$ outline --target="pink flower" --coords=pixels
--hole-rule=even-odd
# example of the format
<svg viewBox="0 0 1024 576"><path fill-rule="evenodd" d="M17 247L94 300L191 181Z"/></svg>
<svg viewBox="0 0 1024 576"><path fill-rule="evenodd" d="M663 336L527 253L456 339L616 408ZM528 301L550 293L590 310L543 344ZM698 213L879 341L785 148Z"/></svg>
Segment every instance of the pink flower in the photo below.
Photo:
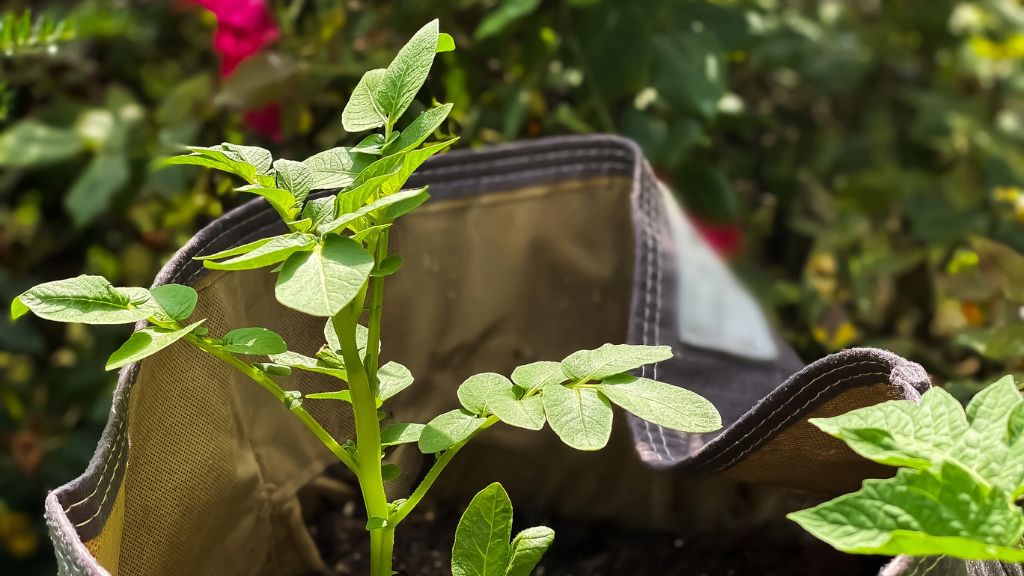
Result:
<svg viewBox="0 0 1024 576"><path fill-rule="evenodd" d="M225 78L234 72L238 65L247 58L259 52L279 37L279 30L267 5L265 0L194 0L200 5L215 15L217 19L217 28L214 39L214 49L221 54L221 77ZM248 127L276 141L282 139L280 104L274 103L260 110L246 111L244 121Z"/></svg>
<svg viewBox="0 0 1024 576"><path fill-rule="evenodd" d="M728 258L735 256L740 252L743 240L742 230L736 222L719 223L706 222L691 214L690 219L701 235L716 252L721 256Z"/></svg>

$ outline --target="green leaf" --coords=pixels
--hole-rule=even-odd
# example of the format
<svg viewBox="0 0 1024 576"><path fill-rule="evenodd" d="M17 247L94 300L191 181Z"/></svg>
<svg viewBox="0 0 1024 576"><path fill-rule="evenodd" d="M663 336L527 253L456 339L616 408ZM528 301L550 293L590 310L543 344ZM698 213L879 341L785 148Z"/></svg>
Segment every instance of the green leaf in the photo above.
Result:
<svg viewBox="0 0 1024 576"><path fill-rule="evenodd" d="M378 369L377 375L379 382L379 387L378 396L383 401L389 399L403 390L412 384L414 379L408 368L401 364L392 361L385 364Z"/></svg>
<svg viewBox="0 0 1024 576"><path fill-rule="evenodd" d="M230 259L219 261L212 261L221 254L200 257L204 262L205 267L218 270L242 270L257 269L282 262L292 255L298 252L307 252L313 249L317 244L317 238L311 234L297 232L270 238L266 242L258 241L232 250L239 250L246 247L252 246L252 248Z"/></svg>
<svg viewBox="0 0 1024 576"><path fill-rule="evenodd" d="M387 69L376 94L377 101L386 115L389 124L393 124L407 109L426 80L433 62L438 43L438 21L435 19L422 27L398 53Z"/></svg>
<svg viewBox="0 0 1024 576"><path fill-rule="evenodd" d="M197 292L192 287L176 284L166 284L153 288L150 292L151 296L162 309L172 320L179 321L186 320L194 311L198 298Z"/></svg>
<svg viewBox="0 0 1024 576"><path fill-rule="evenodd" d="M309 200L303 209L302 214L303 218L309 218L313 224L314 228L329 220L333 219L335 215L335 207L336 201L333 196L326 196Z"/></svg>
<svg viewBox="0 0 1024 576"><path fill-rule="evenodd" d="M283 402L286 408L290 410L294 410L302 406L303 400L302 393L299 391L285 391L284 393Z"/></svg>
<svg viewBox="0 0 1024 576"><path fill-rule="evenodd" d="M520 399L512 382L500 374L492 373L482 373L469 378L458 388L458 396L462 404L468 411L481 415L490 412L507 424L537 431L543 427L545 420L542 398L538 396Z"/></svg>
<svg viewBox="0 0 1024 576"><path fill-rule="evenodd" d="M382 220L390 223L407 214L413 211L428 200L431 197L427 191L427 187L399 192L386 198L396 198L385 208Z"/></svg>
<svg viewBox="0 0 1024 576"><path fill-rule="evenodd" d="M444 33L439 33L436 50L437 53L454 51L456 47L454 40L450 34Z"/></svg>
<svg viewBox="0 0 1024 576"><path fill-rule="evenodd" d="M26 119L15 124L0 135L0 166L11 167L30 167L41 166L63 161L75 156L82 150L82 142L74 130L49 126L32 119Z"/></svg>
<svg viewBox="0 0 1024 576"><path fill-rule="evenodd" d="M457 395L460 402L467 411L479 415L488 413L487 399L497 391L512 387L512 383L503 376L495 373L482 373L471 376L464 381L457 390Z"/></svg>
<svg viewBox="0 0 1024 576"><path fill-rule="evenodd" d="M38 317L48 320L62 322L75 322L87 324L116 324L133 323L146 319L158 311L147 290L139 288L114 288L104 277L83 275L73 278L49 282L35 286L17 297L11 307L12 319L16 319L30 310Z"/></svg>
<svg viewBox="0 0 1024 576"><path fill-rule="evenodd" d="M372 198L381 198L398 192L416 169L431 156L451 146L458 139L454 138L447 141L437 143L406 153L399 153L383 158L367 167L356 179L351 190L338 195L338 215L356 211Z"/></svg>
<svg viewBox="0 0 1024 576"><path fill-rule="evenodd" d="M527 393L535 389L542 388L549 384L560 384L568 379L564 372L560 363L551 361L538 361L515 368L511 376L512 381Z"/></svg>
<svg viewBox="0 0 1024 576"><path fill-rule="evenodd" d="M587 350L575 352L564 359L561 363L566 374L569 378L581 382L600 380L650 364L670 359L672 355L671 347L665 346L652 346L617 344L605 344L595 350Z"/></svg>
<svg viewBox="0 0 1024 576"><path fill-rule="evenodd" d="M430 454L442 451L462 442L471 436L476 430L486 420L461 410L453 410L437 416L427 424L423 430L418 443L419 449L425 454Z"/></svg>
<svg viewBox="0 0 1024 576"><path fill-rule="evenodd" d="M421 435L425 427L423 424L409 423L396 423L387 426L381 429L381 440L382 446L390 446L408 443L418 442Z"/></svg>
<svg viewBox="0 0 1024 576"><path fill-rule="evenodd" d="M339 390L341 391L336 391L320 393L315 393L306 395L306 398L310 399L337 400L343 401L352 404L351 393L349 390Z"/></svg>
<svg viewBox="0 0 1024 576"><path fill-rule="evenodd" d="M453 104L448 103L428 109L411 122L396 140L386 146L384 150L387 153L408 152L416 148L439 128L451 111Z"/></svg>
<svg viewBox="0 0 1024 576"><path fill-rule="evenodd" d="M505 576L510 556L510 547L509 540L511 535L513 510L508 495L500 484L493 483L478 493L472 500L461 518L457 527L452 554L452 576Z"/></svg>
<svg viewBox="0 0 1024 576"><path fill-rule="evenodd" d="M112 152L103 152L96 155L85 169L77 178L64 198L64 207L77 228L86 226L107 210L115 197L129 181L131 174L126 157Z"/></svg>
<svg viewBox="0 0 1024 576"><path fill-rule="evenodd" d="M1011 441L1009 424L1011 415L1024 402L1011 377L1006 377L986 388L972 400L965 412L957 400L940 388L932 388L924 394L919 404L904 400L887 402L853 411L833 418L811 419L812 423L827 433L845 441L856 453L882 464L925 469L946 461L953 461L980 480L995 485L1014 495L1024 494L1024 443Z"/></svg>
<svg viewBox="0 0 1024 576"><path fill-rule="evenodd" d="M267 237L249 243L208 255L197 256L192 259L196 260L215 260L248 253L268 243L276 237Z"/></svg>
<svg viewBox="0 0 1024 576"><path fill-rule="evenodd" d="M367 279L374 265L374 259L357 243L348 238L329 234L311 251L292 254L284 263L275 287L275 295L281 304L309 315L327 317L333 316L353 300Z"/></svg>
<svg viewBox="0 0 1024 576"><path fill-rule="evenodd" d="M223 143L218 146L210 147L187 147L191 154L172 157L167 160L166 164L187 164L203 166L234 174L253 184L266 184L259 181L258 176L263 175L269 175L272 162L272 157L269 151L258 147L237 145L229 143Z"/></svg>
<svg viewBox="0 0 1024 576"><path fill-rule="evenodd" d="M401 267L403 260L398 254L392 254L383 259L375 268L371 273L371 276L376 277L385 277L394 274Z"/></svg>
<svg viewBox="0 0 1024 576"><path fill-rule="evenodd" d="M393 480L397 478L401 475L401 471L400 467L396 464L392 463L388 463L381 466L382 480L387 481Z"/></svg>
<svg viewBox="0 0 1024 576"><path fill-rule="evenodd" d="M260 327L238 328L229 332L221 339L220 347L225 350L234 353L253 355L274 355L287 352L287 345L281 336L268 329Z"/></svg>
<svg viewBox="0 0 1024 576"><path fill-rule="evenodd" d="M310 191L314 181L313 170L302 162L280 159L273 162L277 187L288 190L298 203L304 202Z"/></svg>
<svg viewBox="0 0 1024 576"><path fill-rule="evenodd" d="M352 151L370 155L379 156L382 148L385 143L385 139L383 134L376 133L368 135L364 138L352 148Z"/></svg>
<svg viewBox="0 0 1024 576"><path fill-rule="evenodd" d="M325 324L324 329L324 334L325 340L329 349L338 353L340 358L340 351L341 347L340 342L332 321L328 320ZM360 356L365 358L368 344L369 332L367 327L360 324L355 325L355 340ZM378 353L380 349L378 346Z"/></svg>
<svg viewBox="0 0 1024 576"><path fill-rule="evenodd" d="M367 531L382 529L389 525L387 519L379 517L370 517L367 522L365 527Z"/></svg>
<svg viewBox="0 0 1024 576"><path fill-rule="evenodd" d="M626 375L622 375L607 379L596 387L613 403L643 419L671 429L694 433L702 433L717 430L721 427L721 418L717 410L709 401L697 394L679 387L653 380Z"/></svg>
<svg viewBox="0 0 1024 576"><path fill-rule="evenodd" d="M321 359L309 357L293 351L284 352L270 355L270 360L274 363L300 370L328 375L343 380L347 380L347 373L345 369L337 364L328 362ZM306 396L312 398L317 395L312 395Z"/></svg>
<svg viewBox="0 0 1024 576"><path fill-rule="evenodd" d="M474 37L478 40L483 40L497 34L514 21L524 18L534 12L540 4L540 0L506 0L501 3L481 21L474 33Z"/></svg>
<svg viewBox="0 0 1024 576"><path fill-rule="evenodd" d="M384 84L384 80L387 72L385 69L374 69L364 73L353 92L342 113L342 123L345 131L352 133L373 129L383 126L388 119L388 115L378 98Z"/></svg>
<svg viewBox="0 0 1024 576"><path fill-rule="evenodd" d="M548 384L543 390L543 404L546 417L551 427L563 442L569 446L578 450L588 451L601 449L607 444L612 428L613 412L607 398L592 388L571 388L556 384Z"/></svg>
<svg viewBox="0 0 1024 576"><path fill-rule="evenodd" d="M106 370L114 370L143 359L165 348L185 336L206 320L201 320L183 328L174 330L150 326L134 332L129 339L109 357L106 366Z"/></svg>
<svg viewBox="0 0 1024 576"><path fill-rule="evenodd" d="M544 554L554 541L555 534L552 529L544 526L539 526L526 529L516 535L512 542L510 559L504 576L530 576Z"/></svg>
<svg viewBox="0 0 1024 576"><path fill-rule="evenodd" d="M292 221L298 214L298 202L291 192L281 188L264 186L259 184L251 184L236 188L236 191L241 192L254 194L263 197L271 205L284 221Z"/></svg>
<svg viewBox="0 0 1024 576"><path fill-rule="evenodd" d="M1024 561L1024 550L1018 547L1024 531L1024 518L1007 493L998 488L988 488L976 482L971 474L949 461L935 471L902 469L895 478L865 481L862 489L817 506L788 515L810 533L841 551L849 553L886 555L908 554L916 556L948 556L979 559L988 558L1014 562Z"/></svg>
<svg viewBox="0 0 1024 576"><path fill-rule="evenodd" d="M333 220L325 223L320 226L321 233L339 232L351 223L367 216L377 211L409 201L415 201L417 206L429 198L425 188L398 191L397 192L379 199L355 211L341 214ZM388 213L383 220L393 220Z"/></svg>
<svg viewBox="0 0 1024 576"><path fill-rule="evenodd" d="M338 147L313 155L302 162L312 170L312 178L311 189L314 190L349 187L363 169L371 163L373 157L363 153L358 153L347 148Z"/></svg>

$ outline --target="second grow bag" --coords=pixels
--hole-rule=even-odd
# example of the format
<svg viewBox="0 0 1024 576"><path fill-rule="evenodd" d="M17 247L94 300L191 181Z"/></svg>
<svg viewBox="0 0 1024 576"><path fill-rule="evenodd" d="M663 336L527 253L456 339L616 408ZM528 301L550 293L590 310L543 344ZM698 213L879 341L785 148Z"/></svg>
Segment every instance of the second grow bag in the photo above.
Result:
<svg viewBox="0 0 1024 576"><path fill-rule="evenodd" d="M895 398L917 399L930 383L920 366L881 350L850 349L805 366L768 326L758 307L687 222L672 196L657 182L634 142L615 137L593 136L548 139L475 151L458 151L430 160L409 185L430 185L432 200L396 225L392 239L405 264L387 285L382 355L410 367L418 383L387 403L397 420L419 423L456 406L455 388L469 375L485 371L509 373L514 366L612 342L671 345L675 357L645 370L644 375L688 388L710 399L723 415L723 429L699 436L671 431L633 417L618 419L609 448L592 454L572 451L550 434L497 427L476 439L448 468L432 493L463 502L486 482L501 481L519 506L533 505L578 518L664 525L716 512L699 510L700 490L718 482L694 481L697 476L785 486L825 495L856 489L864 478L892 473L859 457L806 422ZM53 491L46 500L46 515L62 575L288 575L323 567L303 520L297 493L335 459L283 406L237 372L181 342L121 372L109 420L92 461L82 476ZM244 326L265 326L282 334L291 349L312 355L322 342L322 321L279 306L273 295L273 276L265 270L226 273L207 270L192 258L283 232L283 225L268 204L259 199L230 212L200 231L162 270L154 283L191 284L201 295L195 313L215 335ZM896 558L881 570L884 575L1020 574L1019 568L944 559ZM351 415L336 402L307 401L306 408L338 438L352 437ZM330 389L331 381L309 373L294 373L284 387L308 393ZM394 451L403 470L414 471L424 460L413 445ZM390 487L393 494L405 494L409 484L400 480Z"/></svg>

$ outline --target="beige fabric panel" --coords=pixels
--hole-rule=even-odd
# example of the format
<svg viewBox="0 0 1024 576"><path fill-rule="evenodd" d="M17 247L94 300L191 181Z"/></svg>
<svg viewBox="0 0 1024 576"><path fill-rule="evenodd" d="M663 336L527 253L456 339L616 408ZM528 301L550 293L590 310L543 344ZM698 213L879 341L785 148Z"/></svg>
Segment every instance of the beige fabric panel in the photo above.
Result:
<svg viewBox="0 0 1024 576"><path fill-rule="evenodd" d="M857 455L842 442L824 433L808 421L808 418L824 418L837 416L856 409L876 404L879 397L892 396L893 388L884 381L875 385L849 389L822 404L810 416L797 418L795 422L784 427L770 440L752 451L735 465L724 472L725 476L749 482L772 482L783 476L791 486L829 493L855 491L860 487L862 478L878 478L891 476L895 469L876 464ZM814 458L808 458L806 454L814 454ZM781 465L786 471L778 470Z"/></svg>

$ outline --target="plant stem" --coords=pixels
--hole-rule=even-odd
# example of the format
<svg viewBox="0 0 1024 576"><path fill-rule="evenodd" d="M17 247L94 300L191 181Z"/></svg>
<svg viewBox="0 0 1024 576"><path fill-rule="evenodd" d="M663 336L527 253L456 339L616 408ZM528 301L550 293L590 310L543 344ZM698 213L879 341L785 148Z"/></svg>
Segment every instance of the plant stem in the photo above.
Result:
<svg viewBox="0 0 1024 576"><path fill-rule="evenodd" d="M381 461L382 453L379 422L375 395L371 390L369 380L355 338L355 325L362 311L363 298L357 298L350 306L340 312L331 319L338 337L348 376L356 430L356 444L357 474L368 518L388 519L388 504L381 471ZM385 527L371 530L371 576L390 576L393 544L393 538L384 538Z"/></svg>
<svg viewBox="0 0 1024 576"><path fill-rule="evenodd" d="M199 349L214 356L223 362L234 368L259 384L281 402L285 402L285 392L277 383L264 372L251 364L238 359L235 355L222 349L200 337L190 333L186 339ZM343 463L351 470L357 473L357 463L347 451L301 406L290 409L308 429Z"/></svg>
<svg viewBox="0 0 1024 576"><path fill-rule="evenodd" d="M497 417L492 415L485 420L469 437L448 449L437 459L420 484L408 498L395 512L392 516L391 522L392 528L398 525L407 515L413 511L429 490L447 465L463 447L479 434L499 421Z"/></svg>
<svg viewBox="0 0 1024 576"><path fill-rule="evenodd" d="M368 329L367 357L365 366L371 389L375 396L379 391L379 381L377 377L377 372L379 365L379 360L383 299L385 277L374 277L372 283ZM388 256L389 231L385 229L379 233L375 248L375 259L378 264Z"/></svg>

